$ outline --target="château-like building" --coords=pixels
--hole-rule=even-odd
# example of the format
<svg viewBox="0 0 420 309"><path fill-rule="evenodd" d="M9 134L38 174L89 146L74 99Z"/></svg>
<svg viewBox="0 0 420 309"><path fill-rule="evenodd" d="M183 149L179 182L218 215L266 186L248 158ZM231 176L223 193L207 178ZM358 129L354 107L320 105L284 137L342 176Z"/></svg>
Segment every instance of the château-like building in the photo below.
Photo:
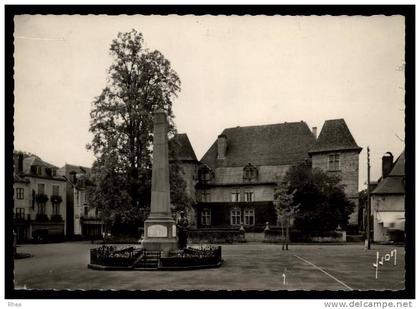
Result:
<svg viewBox="0 0 420 309"><path fill-rule="evenodd" d="M275 187L285 175L290 167L304 163L323 170L340 176L348 198L357 204L358 192L359 154L362 148L358 146L343 119L326 120L318 137L316 128L310 129L304 121L267 125L226 128L217 138L199 162L194 161L195 155L187 136L183 134L181 138L185 153L188 153L189 164L184 177L188 179L191 194L196 196L194 206L197 228L238 227L242 225L248 230L259 231L263 229L266 223L276 224L276 215L273 203ZM350 219L350 223L357 224L357 206L355 212ZM191 189L195 183L195 190Z"/></svg>
<svg viewBox="0 0 420 309"><path fill-rule="evenodd" d="M309 152L313 168L319 168L328 173L333 174L337 174L341 179L341 183L345 185L344 190L348 198L356 205L355 210L351 216L349 222L354 224L358 224L358 197L359 175L359 154L363 148L358 146L346 124L343 118L342 119L330 120L325 121L319 136L316 141L315 145Z"/></svg>
<svg viewBox="0 0 420 309"><path fill-rule="evenodd" d="M181 168L181 176L186 184L186 193L191 199L192 204L195 204L197 200L196 197L197 171L200 163L197 158L187 134L177 134L169 141L170 149L176 152L172 154L176 159L177 163ZM197 227L197 220L196 214L193 207L188 215L189 222L192 227ZM170 162L173 162L174 159L171 155Z"/></svg>

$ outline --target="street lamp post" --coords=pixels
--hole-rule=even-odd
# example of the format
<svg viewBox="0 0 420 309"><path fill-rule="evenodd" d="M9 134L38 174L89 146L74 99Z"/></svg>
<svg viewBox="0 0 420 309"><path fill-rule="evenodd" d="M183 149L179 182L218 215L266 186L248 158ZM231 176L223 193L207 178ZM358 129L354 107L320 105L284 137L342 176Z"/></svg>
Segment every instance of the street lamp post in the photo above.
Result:
<svg viewBox="0 0 420 309"><path fill-rule="evenodd" d="M367 216L366 227L366 234L367 236L365 245L367 250L371 249L371 242L370 223L371 204L370 193L370 150L368 145L367 150L367 211L366 218Z"/></svg>

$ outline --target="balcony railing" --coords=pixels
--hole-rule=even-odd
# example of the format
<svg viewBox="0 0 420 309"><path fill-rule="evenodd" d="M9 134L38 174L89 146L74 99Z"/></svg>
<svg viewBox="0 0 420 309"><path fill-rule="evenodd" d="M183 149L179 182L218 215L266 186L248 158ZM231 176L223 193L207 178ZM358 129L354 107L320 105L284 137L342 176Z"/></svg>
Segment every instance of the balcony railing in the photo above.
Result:
<svg viewBox="0 0 420 309"><path fill-rule="evenodd" d="M101 218L98 214L97 216L95 215L82 215L80 218L83 220L101 220Z"/></svg>
<svg viewBox="0 0 420 309"><path fill-rule="evenodd" d="M49 221L49 219L47 215L45 214L36 214L36 218L35 221L44 222Z"/></svg>
<svg viewBox="0 0 420 309"><path fill-rule="evenodd" d="M31 215L29 214L25 215L19 214L15 214L14 213L13 218L16 223L20 223L33 221L38 222L53 222L57 223L64 222L62 215L58 214L54 214L50 217L46 214L36 214L35 219L36 220L31 219Z"/></svg>
<svg viewBox="0 0 420 309"><path fill-rule="evenodd" d="M45 204L48 200L48 196L46 194L42 193L38 193L37 195L36 193L35 199L38 204Z"/></svg>
<svg viewBox="0 0 420 309"><path fill-rule="evenodd" d="M50 199L51 203L56 204L60 204L62 201L62 197L59 195L51 195Z"/></svg>
<svg viewBox="0 0 420 309"><path fill-rule="evenodd" d="M17 222L25 222L30 220L30 216L25 216L25 214L17 213L16 212L13 216L14 221Z"/></svg>
<svg viewBox="0 0 420 309"><path fill-rule="evenodd" d="M63 220L62 216L58 214L54 214L56 215L52 215L51 218L51 222L62 222Z"/></svg>

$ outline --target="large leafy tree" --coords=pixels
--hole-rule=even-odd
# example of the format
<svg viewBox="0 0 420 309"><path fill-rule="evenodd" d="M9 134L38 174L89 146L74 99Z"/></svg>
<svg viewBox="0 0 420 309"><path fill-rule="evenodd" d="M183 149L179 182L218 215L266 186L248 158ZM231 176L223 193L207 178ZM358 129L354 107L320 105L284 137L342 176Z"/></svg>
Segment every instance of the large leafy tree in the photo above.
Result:
<svg viewBox="0 0 420 309"><path fill-rule="evenodd" d="M169 61L158 51L145 48L142 34L134 30L126 33L119 33L110 46L110 53L113 58L113 62L109 68L107 84L99 96L95 98L91 114L90 131L93 135L93 140L87 147L92 150L96 158L93 168L95 186L90 191L90 201L92 206L100 208L105 218L112 221L138 224L140 210L149 207L150 200L153 130L153 110L162 109L168 114L169 130L170 134L174 134L172 103L180 90L180 80L176 72L172 69Z"/></svg>
<svg viewBox="0 0 420 309"><path fill-rule="evenodd" d="M288 184L288 192L294 192L293 200L295 205L300 205L294 217L294 227L308 232L315 231L329 231L334 230L339 226L346 229L348 223L349 217L355 206L347 197L344 191L344 187L340 183L340 178L335 175L329 175L317 168L312 168L303 164L290 168L286 174L285 180Z"/></svg>

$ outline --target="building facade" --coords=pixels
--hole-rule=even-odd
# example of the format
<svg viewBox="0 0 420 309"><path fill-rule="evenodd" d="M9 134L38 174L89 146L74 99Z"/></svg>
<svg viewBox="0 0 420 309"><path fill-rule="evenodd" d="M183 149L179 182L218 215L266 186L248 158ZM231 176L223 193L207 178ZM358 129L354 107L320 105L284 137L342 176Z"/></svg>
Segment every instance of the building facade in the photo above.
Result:
<svg viewBox="0 0 420 309"><path fill-rule="evenodd" d="M68 219L66 225L68 238L73 238L78 239L82 238L86 239L101 238L104 231L104 225L99 213L98 209L90 207L88 200L88 188L90 181L91 168L68 164L66 164L58 170L58 174L62 175L66 179L65 190L66 190L67 202L66 206Z"/></svg>
<svg viewBox="0 0 420 309"><path fill-rule="evenodd" d="M194 205L196 202L196 188L199 162L194 151L187 134L176 134L169 142L169 147L171 151L170 160L170 164L176 163L180 166L181 170L181 178L185 181L186 187L186 193L191 201L191 205ZM191 227L195 228L197 224L195 208L191 207L187 214L188 221Z"/></svg>
<svg viewBox="0 0 420 309"><path fill-rule="evenodd" d="M80 236L85 239L98 239L102 237L104 230L104 224L100 216L99 208L90 207L88 199L88 190L89 180L82 174L77 180L76 186L74 188L74 233L76 236Z"/></svg>
<svg viewBox="0 0 420 309"><path fill-rule="evenodd" d="M341 178L341 182L344 186L344 191L349 199L356 205L355 209L349 220L349 224L359 224L358 220L359 216L358 202L359 168L359 154L363 148L358 146L343 119L336 119L334 120L327 120L324 124L314 146L309 152L311 159L313 168L319 168L329 174L333 174L337 175Z"/></svg>
<svg viewBox="0 0 420 309"><path fill-rule="evenodd" d="M200 228L211 227L238 227L242 225L248 230L258 231L263 229L268 221L271 225L276 223L276 216L273 203L275 186L283 177L290 166L306 162L309 158L308 151L314 146L316 139L305 122L296 122L271 125L229 128L223 131L201 160L202 165L198 172L199 182L197 186L197 214Z"/></svg>
<svg viewBox="0 0 420 309"><path fill-rule="evenodd" d="M388 153L382 159L382 176L378 182L378 184L371 194L371 212L373 219L373 240L377 242L400 241L404 241L405 223L405 153L404 150L394 163L392 154Z"/></svg>
<svg viewBox="0 0 420 309"><path fill-rule="evenodd" d="M243 225L246 230L253 231L262 231L266 224L276 224L276 214L273 203L275 187L283 178L290 167L301 164L308 164L315 168L319 168L329 173L334 173L341 177L347 196L357 204L358 190L359 153L361 149L356 143L343 119L326 120L318 138L315 127L312 132L304 121L297 122L258 126L240 127L225 129L205 154L201 160L197 171L196 200L195 208L198 228L239 227ZM357 213L351 217L357 218Z"/></svg>
<svg viewBox="0 0 420 309"><path fill-rule="evenodd" d="M30 233L31 212L33 212L32 203L32 192L30 188L31 186L29 180L25 178L20 176L15 173L14 176L13 192L14 210L14 216L13 220L14 224L14 230L16 234L17 240L19 242L27 240L31 238Z"/></svg>
<svg viewBox="0 0 420 309"><path fill-rule="evenodd" d="M66 234L65 224L66 220L66 214L65 207L66 203L65 186L65 179L57 174L57 167L41 160L40 158L34 155L24 157L23 154L15 154L14 159L14 226L18 241L57 239L63 239Z"/></svg>

